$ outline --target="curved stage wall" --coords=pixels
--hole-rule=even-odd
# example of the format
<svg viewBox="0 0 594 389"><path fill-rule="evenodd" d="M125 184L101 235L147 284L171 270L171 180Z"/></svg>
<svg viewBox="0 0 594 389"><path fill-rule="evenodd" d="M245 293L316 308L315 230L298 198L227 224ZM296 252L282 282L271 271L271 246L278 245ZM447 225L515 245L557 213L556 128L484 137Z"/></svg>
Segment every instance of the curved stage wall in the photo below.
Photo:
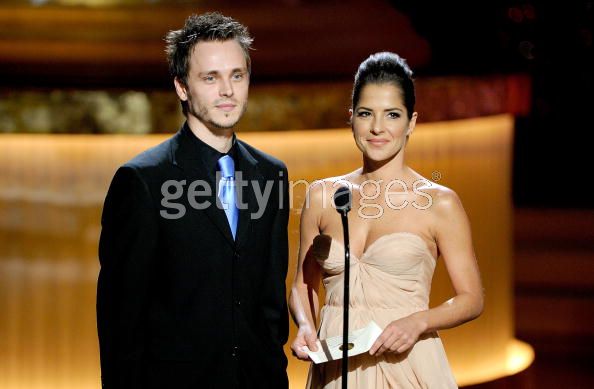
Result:
<svg viewBox="0 0 594 389"><path fill-rule="evenodd" d="M95 322L95 288L98 269L97 252L101 206L112 175L118 166L139 152L165 139L163 135L136 136L50 135L1 135L0 141L0 317L0 387L21 388L99 388L99 369ZM489 117L418 125L408 145L407 156L410 165L426 177L452 188L460 195L471 220L474 240L485 289L485 311L478 320L458 328L441 332L449 359L460 385L482 382L515 373L527 367L533 359L532 348L514 339L512 310L511 215L511 155L513 119L509 114ZM350 171L360 165L360 157L348 129L313 131L297 131L239 134L242 139L286 161L292 181L305 180L309 181ZM292 198L293 209L290 222L290 264L287 287L292 283L296 259L299 210L302 204L305 185L296 184ZM436 305L451 297L452 289L441 261L436 271L432 293L432 305ZM291 388L303 388L308 365L292 358L287 344ZM292 325L291 339L297 330Z"/></svg>

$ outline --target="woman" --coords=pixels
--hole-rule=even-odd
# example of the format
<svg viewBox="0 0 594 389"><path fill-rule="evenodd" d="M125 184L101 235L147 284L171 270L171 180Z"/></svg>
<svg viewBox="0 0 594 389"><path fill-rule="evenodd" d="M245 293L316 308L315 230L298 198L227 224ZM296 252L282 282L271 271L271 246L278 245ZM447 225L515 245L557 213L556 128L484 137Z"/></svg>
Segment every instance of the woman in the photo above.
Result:
<svg viewBox="0 0 594 389"><path fill-rule="evenodd" d="M365 327L372 320L384 330L368 352L349 358L349 388L455 388L456 384L436 330L454 327L478 317L483 309L482 285L472 243L469 222L459 199L454 191L426 180L405 163L405 145L415 126L417 114L414 110L415 96L411 70L403 59L396 54L384 52L372 55L361 64L356 75L352 95L351 122L354 139L363 156L362 167L343 176L325 179L310 187L301 217L299 263L290 298L291 314L300 329L291 347L298 359L309 360L303 346L315 351L319 285L322 277L326 291L326 302L320 313L319 338L324 339L342 334L342 320L344 255L341 221L332 205L332 195L340 183L350 185L353 193L353 208L349 215L351 257L349 329L354 330ZM428 309L431 278L439 255L443 258L455 292L455 297L434 308ZM308 381L309 388L341 388L341 361L311 365Z"/></svg>

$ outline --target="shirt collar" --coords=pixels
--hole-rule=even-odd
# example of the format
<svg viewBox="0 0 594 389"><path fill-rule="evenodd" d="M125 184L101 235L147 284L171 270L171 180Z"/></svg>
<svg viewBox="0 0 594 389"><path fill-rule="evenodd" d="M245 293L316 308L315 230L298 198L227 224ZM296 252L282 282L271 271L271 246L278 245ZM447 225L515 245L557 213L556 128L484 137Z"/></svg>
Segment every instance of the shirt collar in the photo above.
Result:
<svg viewBox="0 0 594 389"><path fill-rule="evenodd" d="M213 179L218 169L218 161L222 156L227 155L231 156L237 164L237 142L235 132L232 137L232 145L230 149L227 153L222 153L195 136L186 122L183 127L182 131L191 139L192 148L195 153L199 156L203 163L207 173Z"/></svg>

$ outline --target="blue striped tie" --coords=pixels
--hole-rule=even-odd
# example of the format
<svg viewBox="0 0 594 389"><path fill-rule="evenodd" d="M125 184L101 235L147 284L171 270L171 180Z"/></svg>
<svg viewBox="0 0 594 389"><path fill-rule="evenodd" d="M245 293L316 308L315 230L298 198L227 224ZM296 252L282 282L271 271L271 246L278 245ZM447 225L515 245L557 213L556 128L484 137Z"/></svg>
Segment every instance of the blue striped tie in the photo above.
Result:
<svg viewBox="0 0 594 389"><path fill-rule="evenodd" d="M218 165L221 172L221 178L219 184L219 191L218 196L222 204L232 232L233 237L235 240L238 220L238 210L236 202L236 197L234 173L235 173L234 164L234 160L228 155L223 155L218 161Z"/></svg>

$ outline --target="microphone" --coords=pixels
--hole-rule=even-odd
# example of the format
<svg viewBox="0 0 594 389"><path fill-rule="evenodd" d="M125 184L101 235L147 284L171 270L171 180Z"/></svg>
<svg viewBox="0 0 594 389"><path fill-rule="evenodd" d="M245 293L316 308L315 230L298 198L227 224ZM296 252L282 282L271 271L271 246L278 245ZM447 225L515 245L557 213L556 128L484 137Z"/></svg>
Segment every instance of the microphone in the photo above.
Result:
<svg viewBox="0 0 594 389"><path fill-rule="evenodd" d="M352 196L350 189L346 186L340 186L334 194L333 197L334 204L337 211L342 214L345 215L351 210Z"/></svg>
<svg viewBox="0 0 594 389"><path fill-rule="evenodd" d="M343 316L343 340L341 348L342 354L342 389L347 389L348 383L347 377L348 373L348 350L355 346L348 341L349 317L349 309L350 261L350 253L349 234L347 213L351 210L352 197L352 193L349 187L342 185L336 191L333 196L333 200L336 210L340 213L343 228L345 264L344 271Z"/></svg>

